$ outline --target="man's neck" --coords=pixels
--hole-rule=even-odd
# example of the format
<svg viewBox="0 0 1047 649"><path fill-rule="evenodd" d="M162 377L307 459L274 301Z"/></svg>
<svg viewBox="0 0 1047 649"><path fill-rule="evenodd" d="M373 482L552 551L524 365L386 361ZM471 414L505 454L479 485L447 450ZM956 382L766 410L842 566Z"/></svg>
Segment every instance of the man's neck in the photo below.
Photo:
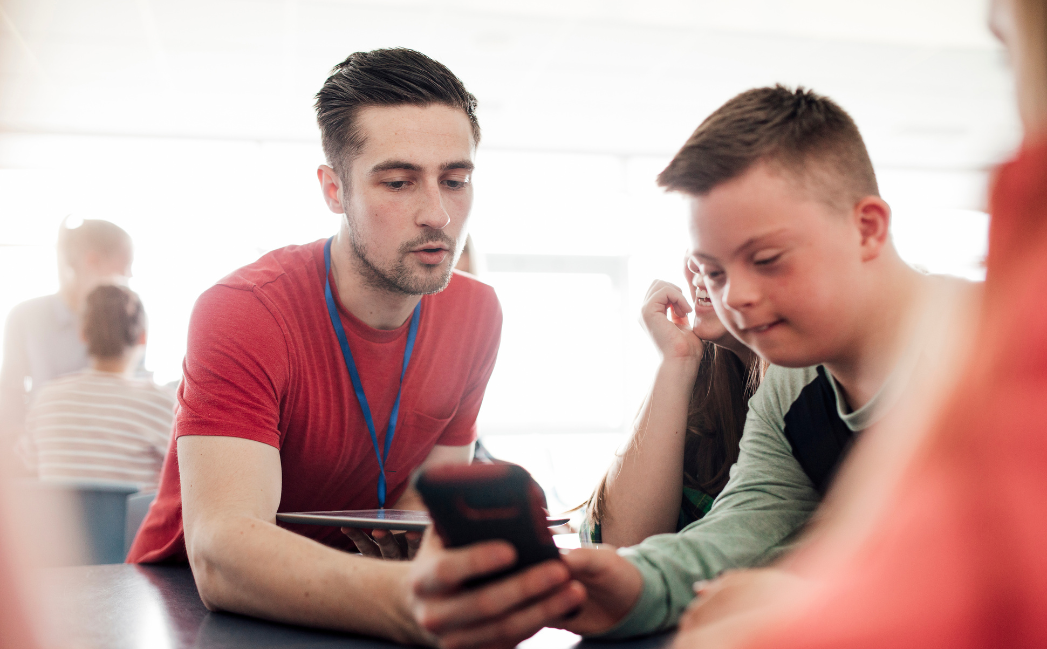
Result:
<svg viewBox="0 0 1047 649"><path fill-rule="evenodd" d="M929 278L905 264L899 257L886 263L886 271L875 283L875 292L867 302L861 318L861 331L857 332L849 347L849 354L825 364L845 396L847 404L852 411L860 409L871 401L884 386L892 373L902 360L917 324L921 311L919 306L926 298Z"/></svg>
<svg viewBox="0 0 1047 649"><path fill-rule="evenodd" d="M356 268L347 233L341 230L332 242L331 249L332 274L335 284L333 291L344 308L367 325L378 330L390 330L398 328L405 323L420 300L422 296L394 293L372 287L365 281Z"/></svg>

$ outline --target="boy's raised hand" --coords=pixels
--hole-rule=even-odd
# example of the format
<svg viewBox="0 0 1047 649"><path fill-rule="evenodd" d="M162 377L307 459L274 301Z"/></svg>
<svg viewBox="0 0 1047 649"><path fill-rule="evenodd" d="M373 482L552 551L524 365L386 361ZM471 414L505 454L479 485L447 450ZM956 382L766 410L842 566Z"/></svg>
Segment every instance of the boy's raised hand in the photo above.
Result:
<svg viewBox="0 0 1047 649"><path fill-rule="evenodd" d="M645 329L651 337L664 359L700 359L703 352L702 340L693 332L687 317L693 310L681 289L675 285L661 280L655 280L650 286L641 310L641 321Z"/></svg>
<svg viewBox="0 0 1047 649"><path fill-rule="evenodd" d="M584 634L605 631L622 619L635 603L643 589L642 577L638 569L610 549L578 549L565 554L562 562L548 561L494 582L473 588L463 588L465 581L511 566L516 557L512 545L499 541L484 542L463 548L445 549L434 534L427 532L410 576L410 599L416 620L421 627L433 635L443 649L464 649L474 647L512 647L548 625Z"/></svg>

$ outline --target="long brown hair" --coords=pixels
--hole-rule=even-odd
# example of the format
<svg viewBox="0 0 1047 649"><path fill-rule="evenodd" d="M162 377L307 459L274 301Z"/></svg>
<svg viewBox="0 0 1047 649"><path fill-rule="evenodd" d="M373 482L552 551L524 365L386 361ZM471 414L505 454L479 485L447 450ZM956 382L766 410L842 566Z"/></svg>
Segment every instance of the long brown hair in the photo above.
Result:
<svg viewBox="0 0 1047 649"><path fill-rule="evenodd" d="M704 350L688 407L682 480L685 486L696 488L714 497L719 494L728 481L730 467L737 461L740 442L748 409L748 402L761 382L763 365L757 356L749 366L733 352L709 342L704 342ZM585 506L590 526L602 520L605 508L607 477L606 473Z"/></svg>

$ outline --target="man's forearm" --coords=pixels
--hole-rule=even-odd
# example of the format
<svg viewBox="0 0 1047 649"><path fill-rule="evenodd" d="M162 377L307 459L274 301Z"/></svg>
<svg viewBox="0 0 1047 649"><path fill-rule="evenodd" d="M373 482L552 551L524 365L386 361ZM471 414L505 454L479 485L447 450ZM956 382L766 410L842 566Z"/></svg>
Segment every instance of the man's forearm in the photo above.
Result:
<svg viewBox="0 0 1047 649"><path fill-rule="evenodd" d="M634 545L652 534L674 532L679 510L682 486L683 457L689 401L696 374L697 361L666 362L660 366L651 391L636 422L634 433L622 455L608 474L601 531L604 542L622 546Z"/></svg>
<svg viewBox="0 0 1047 649"><path fill-rule="evenodd" d="M210 609L228 611L278 621L367 634L410 643L424 642L425 638L411 615L406 598L408 564L367 558L338 551L264 521L243 517L237 517L211 526L201 525L192 538L186 539L195 578L203 601Z"/></svg>

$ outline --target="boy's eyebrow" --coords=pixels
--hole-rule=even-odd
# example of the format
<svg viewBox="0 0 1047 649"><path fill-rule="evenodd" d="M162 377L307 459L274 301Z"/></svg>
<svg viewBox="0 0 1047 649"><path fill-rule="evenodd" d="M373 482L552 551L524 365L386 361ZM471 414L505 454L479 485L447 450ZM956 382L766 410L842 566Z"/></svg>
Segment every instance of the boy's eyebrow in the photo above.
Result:
<svg viewBox="0 0 1047 649"><path fill-rule="evenodd" d="M786 227L775 231L754 236L749 238L740 246L733 251L731 256L734 256L761 243L765 239L777 236L788 231ZM700 251L692 251L691 256L700 258L718 263L719 259L712 255L707 254Z"/></svg>

